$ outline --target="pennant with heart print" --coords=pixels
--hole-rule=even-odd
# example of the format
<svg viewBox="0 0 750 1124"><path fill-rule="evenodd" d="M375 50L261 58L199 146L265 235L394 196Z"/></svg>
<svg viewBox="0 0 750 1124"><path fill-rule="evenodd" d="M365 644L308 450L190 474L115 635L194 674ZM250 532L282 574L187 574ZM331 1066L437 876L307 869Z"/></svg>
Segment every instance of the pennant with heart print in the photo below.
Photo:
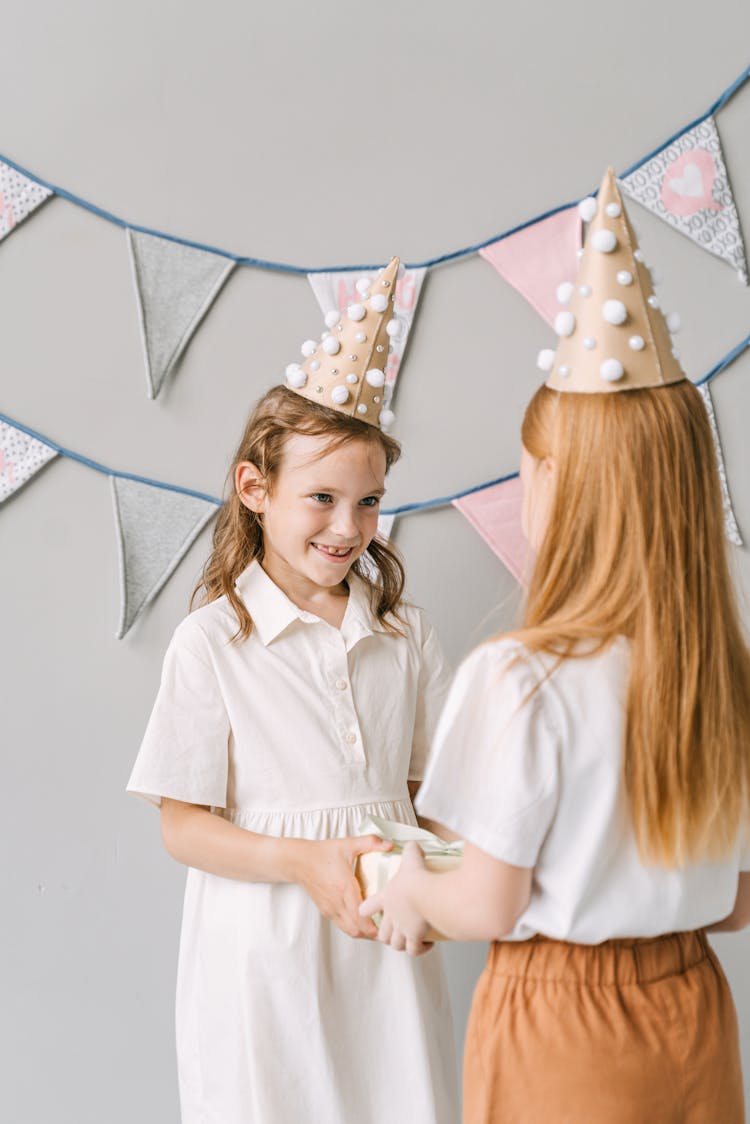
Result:
<svg viewBox="0 0 750 1124"><path fill-rule="evenodd" d="M427 268L404 268L396 284L395 316L389 328L391 348L386 369L386 399L391 396L402 364ZM349 305L357 303L367 294L373 277L353 271L308 273L308 279L324 316L333 313L344 313Z"/></svg>
<svg viewBox="0 0 750 1124"><path fill-rule="evenodd" d="M19 172L4 162L0 161L0 241L4 238L53 194L52 191Z"/></svg>
<svg viewBox="0 0 750 1124"><path fill-rule="evenodd" d="M737 210L727 172L715 119L710 116L675 140L621 181L622 191L701 246L734 267L740 280L747 284L748 274L744 243Z"/></svg>
<svg viewBox="0 0 750 1124"><path fill-rule="evenodd" d="M35 438L3 421L0 421L0 503L7 499L41 469L44 465L57 456L57 451Z"/></svg>

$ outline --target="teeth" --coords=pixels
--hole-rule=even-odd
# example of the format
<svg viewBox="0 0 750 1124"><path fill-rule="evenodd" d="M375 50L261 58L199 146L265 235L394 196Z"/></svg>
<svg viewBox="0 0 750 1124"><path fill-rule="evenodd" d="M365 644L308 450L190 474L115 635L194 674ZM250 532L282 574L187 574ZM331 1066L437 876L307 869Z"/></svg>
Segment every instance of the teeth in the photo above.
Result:
<svg viewBox="0 0 750 1124"><path fill-rule="evenodd" d="M336 556L343 556L349 553L352 548L335 548L326 546L322 544L314 544L320 549L326 553Z"/></svg>

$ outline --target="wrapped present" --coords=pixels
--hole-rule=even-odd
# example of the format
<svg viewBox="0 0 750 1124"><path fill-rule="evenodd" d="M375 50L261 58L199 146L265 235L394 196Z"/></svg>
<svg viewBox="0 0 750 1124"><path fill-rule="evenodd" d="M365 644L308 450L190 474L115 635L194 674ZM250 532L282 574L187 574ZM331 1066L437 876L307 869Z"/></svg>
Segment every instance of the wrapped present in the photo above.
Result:
<svg viewBox="0 0 750 1124"><path fill-rule="evenodd" d="M423 852L427 868L435 873L454 869L460 865L463 849L463 841L446 842L433 833L415 826L371 816L362 821L358 835L374 835L393 843L393 849L388 852L367 852L356 859L355 874L365 899L381 890L399 869L404 848L408 842L418 842ZM431 941L447 939L432 929L425 939ZM381 915L375 915L373 919L377 926Z"/></svg>

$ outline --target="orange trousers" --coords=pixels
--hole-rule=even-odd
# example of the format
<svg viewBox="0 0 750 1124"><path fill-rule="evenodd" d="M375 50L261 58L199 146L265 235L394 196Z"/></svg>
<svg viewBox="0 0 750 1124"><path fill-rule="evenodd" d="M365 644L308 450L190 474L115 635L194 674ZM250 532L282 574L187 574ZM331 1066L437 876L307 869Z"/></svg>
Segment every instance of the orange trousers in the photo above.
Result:
<svg viewBox="0 0 750 1124"><path fill-rule="evenodd" d="M745 1124L743 1092L736 1013L726 978L703 932L693 932L640 940L612 940L593 947L541 939L493 944L476 990L468 1025L464 1069L464 1124Z"/></svg>

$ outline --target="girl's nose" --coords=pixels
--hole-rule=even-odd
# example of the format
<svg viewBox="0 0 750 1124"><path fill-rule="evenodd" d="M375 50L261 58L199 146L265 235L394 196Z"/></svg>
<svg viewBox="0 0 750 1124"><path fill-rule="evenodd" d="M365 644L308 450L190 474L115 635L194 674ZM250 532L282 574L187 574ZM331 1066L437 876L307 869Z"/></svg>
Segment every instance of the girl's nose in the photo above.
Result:
<svg viewBox="0 0 750 1124"><path fill-rule="evenodd" d="M339 507L335 510L331 524L331 531L343 539L352 540L359 537L359 526L354 512L347 508Z"/></svg>

